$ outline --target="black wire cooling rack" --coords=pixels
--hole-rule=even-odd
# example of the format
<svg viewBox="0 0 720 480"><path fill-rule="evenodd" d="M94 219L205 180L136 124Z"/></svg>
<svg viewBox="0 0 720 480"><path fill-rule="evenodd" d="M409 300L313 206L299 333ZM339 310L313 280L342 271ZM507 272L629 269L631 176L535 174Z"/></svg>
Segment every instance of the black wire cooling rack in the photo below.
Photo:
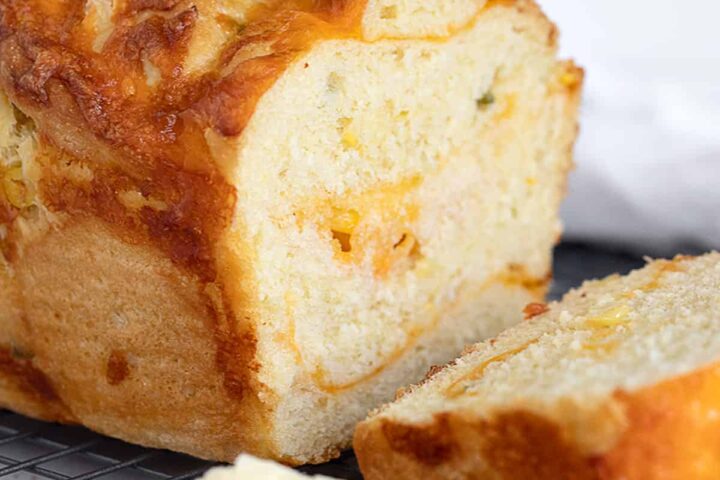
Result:
<svg viewBox="0 0 720 480"><path fill-rule="evenodd" d="M214 464L184 455L161 450L148 449L98 435L83 428L45 423L0 410L0 480L188 480L198 478ZM555 280L550 297L554 299L586 278L601 277L614 272L624 273L643 264L642 260L636 257L574 244L564 244L557 249L555 260ZM337 460L328 464L300 468L307 473L322 474L349 480L362 480L353 453L347 453Z"/></svg>
<svg viewBox="0 0 720 480"><path fill-rule="evenodd" d="M5 480L166 480L179 480L194 479L202 475L213 464L183 455L165 451L148 449L100 436L83 428L57 425L33 420L5 411L0 411L0 479Z"/></svg>
<svg viewBox="0 0 720 480"><path fill-rule="evenodd" d="M149 449L101 436L83 428L51 424L31 419L0 409L0 480L189 480L198 478L215 464L168 451ZM302 467L306 473L331 475L339 479L362 480L353 453L346 453L339 459L324 465Z"/></svg>

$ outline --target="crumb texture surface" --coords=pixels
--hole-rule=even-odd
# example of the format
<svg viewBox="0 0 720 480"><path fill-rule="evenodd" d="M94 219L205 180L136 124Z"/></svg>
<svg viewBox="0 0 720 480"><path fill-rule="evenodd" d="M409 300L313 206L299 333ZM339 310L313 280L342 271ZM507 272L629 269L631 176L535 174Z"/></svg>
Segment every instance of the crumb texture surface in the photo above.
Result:
<svg viewBox="0 0 720 480"><path fill-rule="evenodd" d="M655 261L625 277L616 276L586 283L536 315L492 340L477 344L458 360L377 413L360 427L355 439L361 462L371 479L407 464L413 473L423 472L438 479L443 471L460 468L464 472L455 478L515 478L522 471L522 478L587 478L610 479L714 478L719 470L716 427L720 405L719 359L720 254L714 253L702 257ZM420 452L423 435L429 438L426 444L444 446L442 457L435 462L424 461ZM513 456L521 453L537 462L528 472ZM376 456L385 448L390 458L383 464ZM460 435L467 432L474 443ZM480 468L480 477L470 473Z"/></svg>

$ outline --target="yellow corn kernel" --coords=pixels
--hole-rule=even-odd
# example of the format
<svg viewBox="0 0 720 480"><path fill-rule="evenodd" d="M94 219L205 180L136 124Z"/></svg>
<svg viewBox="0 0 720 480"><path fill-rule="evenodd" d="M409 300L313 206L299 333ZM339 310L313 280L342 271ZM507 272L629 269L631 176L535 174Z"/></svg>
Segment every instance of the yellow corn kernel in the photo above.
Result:
<svg viewBox="0 0 720 480"><path fill-rule="evenodd" d="M358 147L359 141L357 137L351 132L347 130L343 132L342 138L342 142L345 147L354 149Z"/></svg>
<svg viewBox="0 0 720 480"><path fill-rule="evenodd" d="M613 339L616 332L614 328L615 327L629 323L629 317L630 309L627 305L623 304L609 309L597 316L588 319L585 323L586 327L594 329L588 341L583 344L583 349L603 353L608 353L617 348L619 342Z"/></svg>
<svg viewBox="0 0 720 480"><path fill-rule="evenodd" d="M630 313L630 309L627 305L624 304L611 308L597 316L590 318L585 322L588 327L593 328L608 328L625 324L629 322L628 315Z"/></svg>
<svg viewBox="0 0 720 480"><path fill-rule="evenodd" d="M341 142L346 149L359 149L360 143L358 138L352 130L352 119L348 118L341 118L339 122L340 126L341 134Z"/></svg>
<svg viewBox="0 0 720 480"><path fill-rule="evenodd" d="M360 222L360 215L355 209L345 209L333 208L333 214L331 222L331 230L348 234L352 234L354 230Z"/></svg>

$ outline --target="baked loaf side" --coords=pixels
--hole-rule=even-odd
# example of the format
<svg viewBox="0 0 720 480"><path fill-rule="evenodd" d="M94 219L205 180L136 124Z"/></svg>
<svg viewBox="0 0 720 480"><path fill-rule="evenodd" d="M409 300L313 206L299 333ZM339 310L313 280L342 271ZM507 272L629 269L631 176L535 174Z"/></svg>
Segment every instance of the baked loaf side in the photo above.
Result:
<svg viewBox="0 0 720 480"><path fill-rule="evenodd" d="M714 253L702 257L655 261L625 277L616 276L587 283L557 303L528 307L528 320L491 340L476 345L447 368L442 369L360 424L355 435L355 447L365 478L494 479L603 479L654 480L674 478L714 479L720 471L720 438L718 431L720 400L720 254Z"/></svg>
<svg viewBox="0 0 720 480"><path fill-rule="evenodd" d="M358 1L226 2L181 0L57 2L0 0L0 130L0 242L3 254L0 272L0 404L30 415L77 423L133 442L177 450L212 459L232 460L241 450L291 463L322 462L349 445L354 424L403 385L419 379L427 366L452 359L466 343L490 336L518 320L520 306L542 298L550 275L550 251L560 232L557 212L571 160L582 72L570 63L556 61L556 30L531 1Z"/></svg>

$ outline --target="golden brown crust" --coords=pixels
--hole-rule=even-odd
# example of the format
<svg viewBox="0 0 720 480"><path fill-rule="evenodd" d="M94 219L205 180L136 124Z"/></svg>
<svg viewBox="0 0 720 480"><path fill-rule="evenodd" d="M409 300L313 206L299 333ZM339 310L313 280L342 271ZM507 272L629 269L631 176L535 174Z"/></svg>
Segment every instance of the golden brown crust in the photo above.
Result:
<svg viewBox="0 0 720 480"><path fill-rule="evenodd" d="M707 368L645 388L637 392L617 392L615 396L625 407L630 426L611 451L595 462L602 479L624 478L628 480L683 479L715 479L720 471L720 419L718 415L720 408L720 363Z"/></svg>
<svg viewBox="0 0 720 480"><path fill-rule="evenodd" d="M527 479L550 480L569 479L597 479L591 465L563 435L558 427L546 419L525 411L518 411L501 415L489 421L461 416L453 413L439 414L428 425L403 425L384 419L358 426L354 445L363 474L367 480L391 478L398 479L426 478L431 479Z"/></svg>
<svg viewBox="0 0 720 480"><path fill-rule="evenodd" d="M77 422L99 431L141 444L184 451L205 458L231 460L244 449L263 456L274 456L266 409L257 399L250 358L243 356L254 350L239 341L231 346L240 349L229 367L221 364L231 360L217 337L237 335L228 319L209 304L205 284L167 258L160 250L128 243L117 233L123 230L91 217L70 217L23 244L22 260L15 265L14 280L22 291L22 317L16 320L0 315L4 329L0 335L0 363L0 404L48 420ZM9 344L23 355L8 356ZM80 293L72 285L85 285Z"/></svg>
<svg viewBox="0 0 720 480"><path fill-rule="evenodd" d="M35 416L50 420L68 422L74 422L74 417L58 395L53 385L44 373L33 365L32 358L17 350L10 348L0 348L0 390L12 390L15 394L23 397L30 410L36 409Z"/></svg>
<svg viewBox="0 0 720 480"><path fill-rule="evenodd" d="M520 478L530 480L582 479L613 480L716 479L720 468L720 419L717 413L720 409L720 363L701 370L632 392L619 392L607 399L607 403L620 402L627 418L626 427L613 446L607 452L598 454L584 453L570 433L556 422L539 414L521 410L508 410L488 419L477 418L470 412L453 412L436 415L431 422L423 425L406 425L384 418L367 421L357 428L354 444L361 468L367 480L391 478L398 479L485 479L512 480ZM610 421L598 417L597 422Z"/></svg>

